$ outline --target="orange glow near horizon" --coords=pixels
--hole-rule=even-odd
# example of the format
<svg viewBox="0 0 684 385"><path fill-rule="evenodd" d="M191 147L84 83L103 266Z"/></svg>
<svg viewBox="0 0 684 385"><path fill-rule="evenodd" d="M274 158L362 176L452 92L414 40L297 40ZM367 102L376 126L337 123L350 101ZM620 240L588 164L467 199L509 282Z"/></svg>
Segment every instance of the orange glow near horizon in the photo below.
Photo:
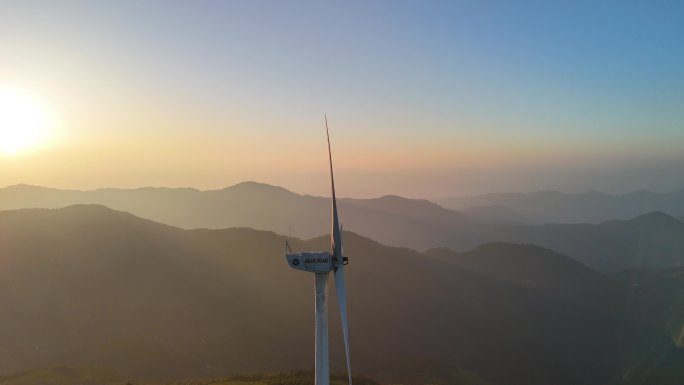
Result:
<svg viewBox="0 0 684 385"><path fill-rule="evenodd" d="M105 109L101 101L82 98L76 103L76 96L53 89L48 94L54 114L42 103L29 104L23 111L30 111L0 126L1 149L6 155L0 157L0 187L23 183L59 188L90 189L105 187L134 188L148 186L193 187L200 189L218 189L249 180L283 186L296 192L323 195L327 194L327 150L322 116L295 115L281 121L278 116L249 116L237 111L227 111L224 115L164 104L164 100L136 96L133 101L120 100ZM393 194L421 197L436 197L476 191L553 188L552 182L544 183L545 178L539 178L539 187L529 187L529 182L508 177L509 172L491 170L513 170L524 177L540 167L591 167L604 164L624 164L625 159L647 159L649 155L629 142L616 140L609 146L593 143L586 137L565 135L553 130L531 129L541 134L534 136L525 133L528 127L484 125L455 119L449 123L452 129L431 131L416 136L419 125L411 121L395 124L357 117L331 115L331 134L334 160L339 179L346 182L339 192L348 196L369 197ZM40 124L28 120L29 130L9 130L5 127L22 123L21 116L31 116L31 111L49 118L59 112L60 124L57 130L53 119L42 131ZM668 147L654 142L650 147L660 149L658 156L668 156ZM489 187L494 179L502 179L501 187ZM386 127L401 127L394 132ZM492 175L507 175L503 179Z"/></svg>

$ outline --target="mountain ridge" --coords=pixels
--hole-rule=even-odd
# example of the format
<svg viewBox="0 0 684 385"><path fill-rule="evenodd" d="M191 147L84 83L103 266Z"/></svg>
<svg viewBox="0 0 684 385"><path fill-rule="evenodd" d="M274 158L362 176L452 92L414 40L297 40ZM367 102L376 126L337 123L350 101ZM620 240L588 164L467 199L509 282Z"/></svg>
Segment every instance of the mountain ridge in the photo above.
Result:
<svg viewBox="0 0 684 385"><path fill-rule="evenodd" d="M462 253L484 243L500 241L536 244L569 256L589 266L604 271L611 271L640 266L673 266L684 261L684 230L675 219L663 219L665 214L643 216L639 227L632 222L609 221L598 224L561 224L529 225L508 222L502 223L476 221L460 212L444 208L430 201L391 196L369 199L339 198L338 203L345 229L367 236L384 244L423 250L444 246ZM202 191L190 189L151 188L130 190L97 190L86 192L58 191L18 187L35 193L19 193L0 188L0 209L23 207L57 208L79 203L88 204L101 204L158 222L186 229L197 228L215 229L241 227L272 231L307 239L322 235L330 226L330 198L315 197L296 194L279 187L251 182L246 182L229 189ZM661 220L648 221L644 218L657 218Z"/></svg>
<svg viewBox="0 0 684 385"><path fill-rule="evenodd" d="M465 210L473 206L503 206L527 216L537 217L541 220L548 223L597 223L614 219L628 219L652 211L662 211L674 216L684 216L684 188L675 191L662 193L645 190L640 190L622 194L611 194L594 191L589 191L582 193L564 193L556 191L541 191L525 193L493 193L471 196L442 198L433 200L442 206L456 210Z"/></svg>
<svg viewBox="0 0 684 385"><path fill-rule="evenodd" d="M295 250L327 250L330 236L303 240L251 229L185 230L153 222L101 206L80 205L61 209L25 209L0 213L0 306L5 309L0 337L4 346L0 353L0 372L10 372L23 368L52 365L107 366L131 379L176 379L191 376L212 376L240 372L310 368L312 331L311 277L288 268L282 256L286 238ZM411 357L440 360L501 384L557 383L571 385L604 382L613 376L615 340L604 331L612 328L613 306L608 302L599 308L586 301L568 300L542 282L532 287L509 277L464 268L446 261L435 261L419 251L385 245L345 231L345 251L351 262L347 278L351 330L357 370L371 374L377 369L387 373L387 365ZM341 335L331 334L333 370L344 368ZM579 269L570 268L562 274L579 278L560 282L569 293L578 282L597 291L600 285L588 285ZM586 359L577 360L550 348L549 344L576 350L588 348ZM331 331L339 327L335 309L331 305ZM550 252L537 248L522 248L522 253L540 253L540 257ZM525 357L519 356L519 345L525 343ZM604 295L596 291L589 297L599 299ZM391 274L377 274L391 266ZM604 276L589 279L605 282ZM598 361L604 369L595 370ZM513 244L509 250L521 250Z"/></svg>

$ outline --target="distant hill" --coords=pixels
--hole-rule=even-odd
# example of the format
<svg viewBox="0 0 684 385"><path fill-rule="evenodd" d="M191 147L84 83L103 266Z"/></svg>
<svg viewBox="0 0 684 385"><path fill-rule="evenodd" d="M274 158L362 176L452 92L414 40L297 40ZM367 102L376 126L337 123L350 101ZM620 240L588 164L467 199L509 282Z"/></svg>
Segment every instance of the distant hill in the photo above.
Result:
<svg viewBox="0 0 684 385"><path fill-rule="evenodd" d="M658 211L648 213L629 220L614 220L603 222L602 225L617 228L635 230L641 230L646 227L654 230L663 231L676 231L684 229L684 223L673 217Z"/></svg>
<svg viewBox="0 0 684 385"><path fill-rule="evenodd" d="M543 223L543 219L534 217L530 215L525 215L507 207L496 205L491 205L489 206L471 206L464 210L463 213L475 221L480 223L499 224L539 224Z"/></svg>
<svg viewBox="0 0 684 385"><path fill-rule="evenodd" d="M0 322L0 372L8 373L27 368L61 365L111 368L128 379L166 381L184 378L209 378L235 373L304 369L313 366L312 276L288 268L283 257L284 236L243 228L223 230L181 230L100 206L80 205L57 210L29 209L0 212ZM406 362L441 362L446 373L461 373L453 378L479 378L491 384L608 384L621 375L619 335L613 332L623 310L619 305L620 289L609 278L552 251L537 247L502 244L487 245L464 254L443 251L424 254L409 249L388 247L346 231L344 248L351 261L347 272L354 372L384 379L410 378ZM345 369L334 301L331 305L331 327L333 370ZM289 239L295 250L324 250L330 245L327 236L305 241Z"/></svg>
<svg viewBox="0 0 684 385"><path fill-rule="evenodd" d="M454 197L436 200L438 204L450 209L466 211L471 207L486 206L501 206L514 210L522 215L537 218L547 223L598 223L613 219L627 219L654 211L661 211L674 216L684 216L684 189L669 193L657 193L646 191L638 191L621 195L612 195L595 191L576 194L566 194L554 191L543 191L531 193L497 193L464 197Z"/></svg>
<svg viewBox="0 0 684 385"><path fill-rule="evenodd" d="M536 226L499 227L490 230L489 236L503 241L535 244L558 251L598 270L612 272L632 267L668 267L684 265L684 225L673 217L659 212L653 212L626 221L614 220L595 225L591 224L551 224Z"/></svg>
<svg viewBox="0 0 684 385"><path fill-rule="evenodd" d="M571 257L593 268L609 272L635 267L664 267L684 264L684 230L677 220L664 214L670 220L649 221L649 215L631 219L642 223L638 226L619 220L596 224L563 224L529 225L499 219L514 219L517 214L502 207L481 208L471 213L476 221L460 212L443 208L431 202L392 196L371 199L339 199L339 205L344 228L371 238L385 244L422 250L444 247L459 251L466 251L485 243L502 241L543 246ZM330 198L302 196L278 187L250 182L246 182L222 190L202 191L191 189L145 188L131 190L107 189L88 191L58 190L21 185L0 189L0 208L37 207L57 208L72 204L102 204L159 222L184 228L212 228L247 227L305 238L321 236L330 226Z"/></svg>
<svg viewBox="0 0 684 385"><path fill-rule="evenodd" d="M189 188L101 189L89 191L63 190L24 185L12 186L0 189L0 210L27 208L58 208L79 204L99 204L159 222L187 229L201 228L218 229L233 227L247 227L307 238L320 236L329 228L330 216L330 198L295 194L283 188L254 182L245 182L221 190L201 191ZM361 234L367 234L385 243L426 248L437 246L423 241L424 234L441 233L471 222L468 217L458 212L446 209L426 200L409 199L396 196L386 196L373 199L339 199L338 203L343 216L344 227ZM404 243L395 243L398 239Z"/></svg>

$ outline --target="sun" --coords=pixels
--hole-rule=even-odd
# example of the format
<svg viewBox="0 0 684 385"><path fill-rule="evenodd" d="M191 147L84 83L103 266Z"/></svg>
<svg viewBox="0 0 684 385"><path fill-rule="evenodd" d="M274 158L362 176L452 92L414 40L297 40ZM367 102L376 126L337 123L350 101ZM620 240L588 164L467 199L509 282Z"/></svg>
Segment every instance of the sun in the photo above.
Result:
<svg viewBox="0 0 684 385"><path fill-rule="evenodd" d="M36 98L28 92L17 90L0 90L0 150L8 155L13 155L19 152L44 145L50 141L53 125L46 107Z"/></svg>

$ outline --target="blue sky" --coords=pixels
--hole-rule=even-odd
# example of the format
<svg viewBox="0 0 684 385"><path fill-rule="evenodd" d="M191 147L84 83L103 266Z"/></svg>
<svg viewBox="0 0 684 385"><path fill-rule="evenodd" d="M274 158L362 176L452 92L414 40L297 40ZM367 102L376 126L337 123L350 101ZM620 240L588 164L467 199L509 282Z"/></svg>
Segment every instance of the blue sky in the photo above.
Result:
<svg viewBox="0 0 684 385"><path fill-rule="evenodd" d="M215 187L245 178L277 182L282 176L325 170L315 162L291 161L286 148L319 154L321 114L330 114L340 154L340 169L378 173L408 169L414 175L424 170L467 169L514 169L527 174L540 164L617 175L628 169L670 170L684 164L684 3L680 1L607 2L527 1L330 1L326 2L242 1L163 1L61 2L5 1L0 6L0 57L0 84L32 88L54 104L69 137L85 146L104 146L103 137L136 154L125 142L164 136L168 152L188 137L205 139L188 148L194 168L154 181L159 184ZM243 171L197 178L203 152L214 154L204 161L243 164ZM120 177L96 182L111 185L132 185L145 178L125 179L125 171L102 159L101 165ZM671 172L662 171L662 181L640 187L662 189L677 188ZM221 139L232 143L223 157L209 148ZM75 145L54 152L75 158L79 150ZM74 187L90 187L72 176ZM405 187L406 194L431 194ZM637 182L614 190L638 188ZM509 186L509 190L524 190L526 186ZM142 163L152 156L139 154ZM576 189L591 188L587 181ZM159 173L150 167L142 172ZM384 193L380 187L370 195Z"/></svg>

